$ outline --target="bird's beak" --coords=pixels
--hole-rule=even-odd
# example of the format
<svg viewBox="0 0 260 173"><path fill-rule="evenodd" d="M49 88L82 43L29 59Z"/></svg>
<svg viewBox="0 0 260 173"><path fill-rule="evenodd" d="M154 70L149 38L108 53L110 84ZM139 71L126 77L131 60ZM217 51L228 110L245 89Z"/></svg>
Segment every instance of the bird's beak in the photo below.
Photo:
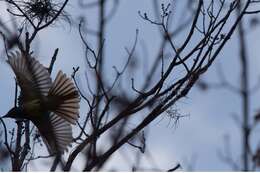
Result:
<svg viewBox="0 0 260 173"><path fill-rule="evenodd" d="M7 114L1 117L2 118L8 118L10 116Z"/></svg>

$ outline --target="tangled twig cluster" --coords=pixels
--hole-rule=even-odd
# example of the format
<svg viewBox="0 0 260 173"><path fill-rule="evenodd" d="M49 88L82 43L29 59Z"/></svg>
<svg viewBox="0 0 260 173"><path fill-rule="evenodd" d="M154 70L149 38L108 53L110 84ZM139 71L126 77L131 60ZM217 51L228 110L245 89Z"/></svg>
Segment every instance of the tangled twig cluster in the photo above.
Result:
<svg viewBox="0 0 260 173"><path fill-rule="evenodd" d="M17 0L19 1L10 0L6 1L10 4L11 4L12 8L7 10L9 11L8 12L15 16L25 18L25 21L32 23L30 24L35 24L35 23L39 25L43 23L47 23L51 21L59 14L59 17L69 21L69 19L67 14L64 10L60 10L62 7L64 3L59 2L54 0Z"/></svg>

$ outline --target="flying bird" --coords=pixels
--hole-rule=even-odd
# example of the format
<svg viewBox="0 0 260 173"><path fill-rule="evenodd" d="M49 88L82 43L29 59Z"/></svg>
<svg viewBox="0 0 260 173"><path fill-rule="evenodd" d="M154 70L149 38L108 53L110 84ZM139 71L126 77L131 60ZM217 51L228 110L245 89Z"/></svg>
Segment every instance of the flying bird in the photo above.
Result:
<svg viewBox="0 0 260 173"><path fill-rule="evenodd" d="M58 153L62 154L71 145L72 139L72 129L71 124L75 124L79 116L79 106L80 98L78 92L71 79L65 75L62 71L59 71L54 81L53 82L47 69L34 58L30 54L27 58L23 53L17 51L10 53L7 62L11 67L16 77L17 82L21 90L20 96L18 100L18 105L10 110L4 117L25 119L31 121L37 128L48 150L51 154Z"/></svg>

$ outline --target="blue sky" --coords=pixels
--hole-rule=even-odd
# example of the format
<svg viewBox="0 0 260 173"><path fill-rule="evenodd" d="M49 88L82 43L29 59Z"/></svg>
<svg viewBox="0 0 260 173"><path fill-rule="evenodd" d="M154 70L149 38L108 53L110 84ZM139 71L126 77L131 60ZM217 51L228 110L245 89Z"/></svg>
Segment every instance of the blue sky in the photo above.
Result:
<svg viewBox="0 0 260 173"><path fill-rule="evenodd" d="M169 125L169 119L164 115L158 118L146 129L148 134L147 145L148 149L152 156L157 168L164 170L169 169L179 162L185 170L189 170L191 164L193 170L202 171L216 171L231 170L230 167L221 161L217 154L217 150L223 150L224 137L227 133L230 137L231 151L237 160L241 155L241 139L239 129L230 115L235 114L241 117L241 101L239 97L233 93L224 89L201 92L198 88L194 87L187 97L179 102L175 107L181 114L189 116L181 118L177 126ZM137 46L136 52L142 55L143 50L142 43L145 43L147 50L145 55L149 58L139 60L147 63L148 68L159 48L160 41L157 41L160 37L157 27L143 21L138 15L139 10L153 14L153 8L150 0L121 0L119 9L114 17L107 26L107 32L105 37L106 51L106 72L108 79L113 77L112 65L119 67L125 62L127 55L124 48L126 47L130 48L135 36L135 30L139 29L139 43ZM39 49L38 53L39 59L45 65L49 64L51 57L56 47L60 49L53 76L61 69L69 75L72 71L72 66L78 66L82 67L80 74L84 76L84 66L85 62L83 58L84 48L81 43L77 28L69 28L68 24L61 23L42 32L37 39L41 41L37 45ZM208 81L217 82L216 67L220 64L223 66L224 72L228 80L235 86L239 86L239 78L240 66L238 60L238 41L235 34L232 39L226 46L212 67L202 78ZM0 66L1 71L0 76L0 84L1 88L0 95L1 99L0 104L0 115L5 114L13 104L14 86L13 74L7 64L1 61ZM253 85L259 77L259 37L260 33L258 28L247 34L247 40L249 44L250 81ZM130 160L134 163L133 149L128 149L124 146L120 151L115 153L110 162L105 166L104 170L110 170L114 168L125 171L131 169L131 164L125 162L122 153L127 154ZM79 11L76 5L71 2L66 9L74 18L83 13L87 16L87 26L95 29L97 20L94 9L84 11ZM259 102L259 91L252 96L251 108L250 111L252 116L260 107ZM134 76L137 81L137 87L142 81L142 70L137 70ZM176 10L177 17L173 23L173 26L183 19L181 11ZM143 156L142 162L144 168L151 168L151 163ZM179 36L175 42L181 42L183 37ZM94 38L88 37L90 42L94 45ZM7 14L1 10L0 15L2 16ZM31 166L32 170L40 168ZM252 144L257 144L253 139ZM85 112L83 106L81 112ZM10 22L7 17L6 23ZM254 135L258 133L259 127ZM165 0L159 2L169 2Z"/></svg>

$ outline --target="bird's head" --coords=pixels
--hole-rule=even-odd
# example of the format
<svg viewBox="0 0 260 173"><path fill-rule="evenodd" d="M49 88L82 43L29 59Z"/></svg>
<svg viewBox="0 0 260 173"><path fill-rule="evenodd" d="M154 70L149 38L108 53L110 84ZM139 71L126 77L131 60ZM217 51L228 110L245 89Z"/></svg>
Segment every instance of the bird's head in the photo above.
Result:
<svg viewBox="0 0 260 173"><path fill-rule="evenodd" d="M23 110L22 109L18 107L13 107L15 108L10 109L7 114L2 117L3 118L21 118L21 117L23 114Z"/></svg>

